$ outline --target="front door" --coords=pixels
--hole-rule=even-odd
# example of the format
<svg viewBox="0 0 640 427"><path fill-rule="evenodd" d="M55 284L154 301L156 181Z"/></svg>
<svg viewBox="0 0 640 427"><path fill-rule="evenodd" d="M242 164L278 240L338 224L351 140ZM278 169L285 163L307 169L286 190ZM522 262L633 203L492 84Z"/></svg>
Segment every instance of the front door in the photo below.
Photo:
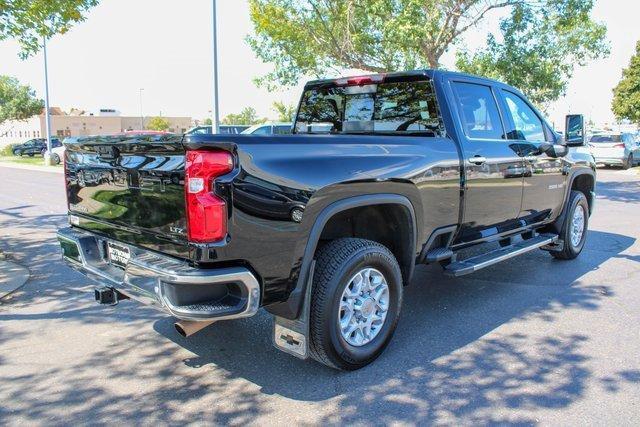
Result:
<svg viewBox="0 0 640 427"><path fill-rule="evenodd" d="M452 89L462 129L461 138L465 169L465 190L463 224L456 243L463 243L485 238L509 231L520 226L517 220L521 205L523 179L525 170L523 160L512 141L507 140L501 112L492 86L471 81L451 81Z"/></svg>
<svg viewBox="0 0 640 427"><path fill-rule="evenodd" d="M528 224L537 223L558 215L562 209L565 191L566 177L563 158L553 158L544 153L540 153L539 146L544 142L554 143L554 136L536 111L518 94L505 90L500 90L506 113L507 136L517 145L524 160L525 168L522 206L519 216Z"/></svg>

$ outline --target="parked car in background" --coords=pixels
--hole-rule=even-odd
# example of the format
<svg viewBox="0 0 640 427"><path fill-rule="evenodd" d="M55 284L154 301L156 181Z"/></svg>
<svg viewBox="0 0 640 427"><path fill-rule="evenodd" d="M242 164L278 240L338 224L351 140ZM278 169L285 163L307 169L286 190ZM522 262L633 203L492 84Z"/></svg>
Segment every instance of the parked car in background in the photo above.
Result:
<svg viewBox="0 0 640 427"><path fill-rule="evenodd" d="M640 161L640 146L638 142L631 133L603 133L592 135L589 141L590 150L597 164L603 164L607 166L622 166L623 169L628 169L636 164Z"/></svg>
<svg viewBox="0 0 640 427"><path fill-rule="evenodd" d="M19 156L28 155L30 158L37 154L44 155L47 149L47 144L46 139L42 138L35 138L37 139L32 139L24 143L13 146L12 151L15 156ZM59 147L62 145L59 139L55 138L52 138L52 148Z"/></svg>
<svg viewBox="0 0 640 427"><path fill-rule="evenodd" d="M51 164L55 165L60 164L63 158L65 150L65 146L64 145L60 145L60 146L52 148L51 153Z"/></svg>
<svg viewBox="0 0 640 427"><path fill-rule="evenodd" d="M219 134L239 134L250 127L246 125L219 125ZM212 134L212 125L206 125L204 126L198 126L193 128L189 130L185 133L186 135L201 134Z"/></svg>
<svg viewBox="0 0 640 427"><path fill-rule="evenodd" d="M242 134L265 135L273 135L292 134L292 123L265 123L263 124L259 124L252 126L245 130L241 132Z"/></svg>

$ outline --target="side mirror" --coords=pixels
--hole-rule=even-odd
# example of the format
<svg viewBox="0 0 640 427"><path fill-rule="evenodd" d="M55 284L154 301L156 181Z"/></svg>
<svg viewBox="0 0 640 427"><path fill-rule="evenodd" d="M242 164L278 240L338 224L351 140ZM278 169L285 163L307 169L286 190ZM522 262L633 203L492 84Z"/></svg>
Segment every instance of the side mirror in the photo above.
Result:
<svg viewBox="0 0 640 427"><path fill-rule="evenodd" d="M546 142L540 144L538 149L539 153L546 153L549 157L554 158L563 157L568 154L568 146L565 144L553 144Z"/></svg>
<svg viewBox="0 0 640 427"><path fill-rule="evenodd" d="M565 142L567 146L583 146L585 143L585 136L584 115L566 115L565 138Z"/></svg>

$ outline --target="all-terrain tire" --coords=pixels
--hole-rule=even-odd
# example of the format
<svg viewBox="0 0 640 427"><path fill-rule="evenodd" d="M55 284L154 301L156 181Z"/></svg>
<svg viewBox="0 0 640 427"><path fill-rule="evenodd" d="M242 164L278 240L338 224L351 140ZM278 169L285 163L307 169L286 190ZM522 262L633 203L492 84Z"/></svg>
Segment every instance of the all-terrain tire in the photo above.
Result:
<svg viewBox="0 0 640 427"><path fill-rule="evenodd" d="M558 252L550 252L552 256L558 259L565 260L575 259L581 252L585 243L588 230L589 214L589 207L585 194L579 191L572 190L569 199L567 207L567 211L559 238L564 241L563 250ZM577 209L582 209L582 231L579 241L574 242L572 238L572 231L574 227L575 214Z"/></svg>
<svg viewBox="0 0 640 427"><path fill-rule="evenodd" d="M310 318L310 354L312 358L330 367L343 370L353 370L358 369L370 363L380 355L391 340L399 318L403 293L402 275L397 261L389 249L378 243L360 238L340 238L327 243L317 252L313 281ZM340 304L345 289L354 275L366 268L373 268L383 274L389 288L389 301L385 319L379 331L371 341L361 346L355 346L348 343L340 330L339 321L341 311Z"/></svg>

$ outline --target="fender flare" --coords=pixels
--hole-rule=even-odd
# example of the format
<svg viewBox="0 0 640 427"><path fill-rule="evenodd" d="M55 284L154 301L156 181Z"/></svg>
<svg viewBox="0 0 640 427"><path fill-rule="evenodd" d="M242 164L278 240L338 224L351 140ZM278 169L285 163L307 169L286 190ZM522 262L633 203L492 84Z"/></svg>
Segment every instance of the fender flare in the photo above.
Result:
<svg viewBox="0 0 640 427"><path fill-rule="evenodd" d="M330 219L340 212L359 207L377 205L400 205L405 209L410 219L410 236L407 240L407 248L410 255L408 262L400 263L406 273L403 278L407 284L411 278L415 265L416 242L417 236L417 225L414 207L408 198L402 195L396 194L379 193L351 197L333 202L324 208L317 217L310 231L303 255L296 285L289 295L287 300L265 308L274 315L290 319L297 319L300 315L303 306L307 288L311 282L310 272L315 253L323 230Z"/></svg>

